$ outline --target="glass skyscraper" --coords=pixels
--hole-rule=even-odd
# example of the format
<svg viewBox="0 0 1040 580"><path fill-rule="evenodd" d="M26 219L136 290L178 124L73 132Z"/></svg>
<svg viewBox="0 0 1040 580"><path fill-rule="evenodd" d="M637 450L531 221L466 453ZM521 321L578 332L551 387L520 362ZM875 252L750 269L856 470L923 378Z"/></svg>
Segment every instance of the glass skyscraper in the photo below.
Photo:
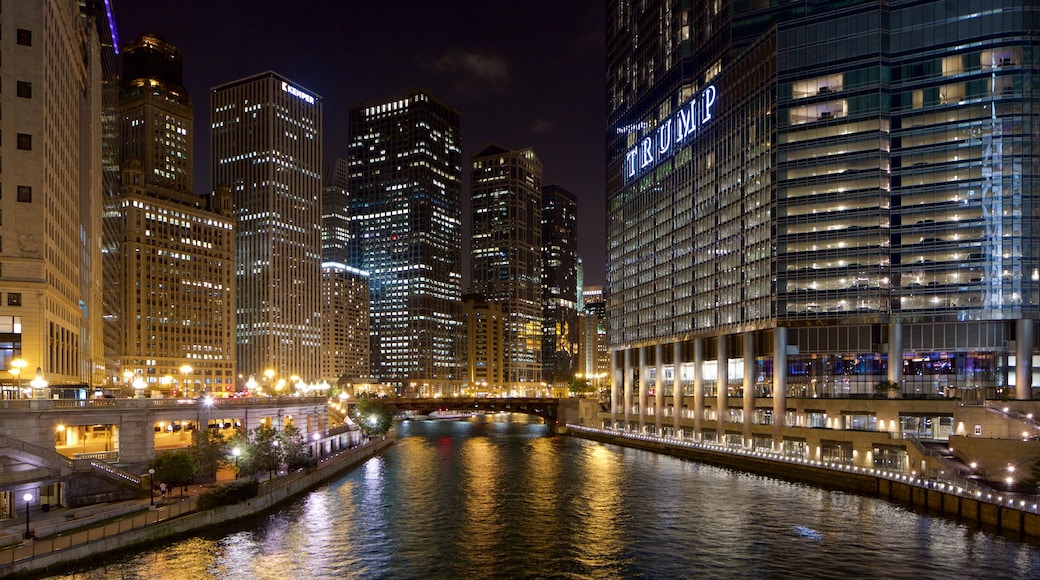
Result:
<svg viewBox="0 0 1040 580"><path fill-rule="evenodd" d="M651 0L643 4L608 1L608 274L615 421L642 426L652 407L672 406L676 411L662 428L749 445L771 427L776 445L793 420L785 397L868 398L880 382L893 381L900 397L1032 398L1035 320L1040 309L1040 278L1034 120L1036 95L1030 80L1035 63L1036 2L791 2Z"/></svg>
<svg viewBox="0 0 1040 580"><path fill-rule="evenodd" d="M322 167L322 99L311 91L274 72L265 72L211 89L212 180L215 186L226 185L231 189L236 225L236 330L238 370L243 375L260 379L269 369L284 377L295 375L310 383L320 376L321 221Z"/></svg>
<svg viewBox="0 0 1040 580"><path fill-rule="evenodd" d="M531 396L533 390L542 388L542 265L542 163L532 149L509 150L493 144L485 147L473 158L471 178L472 245L471 250L472 290L490 301L501 303L506 318L503 335L504 385L489 385L517 396Z"/></svg>
<svg viewBox="0 0 1040 580"><path fill-rule="evenodd" d="M459 309L461 298L461 140L459 112L421 90L352 107L349 119L349 175L350 265L370 274L371 371L374 379L408 393L431 394L458 386L460 371L458 359Z"/></svg>

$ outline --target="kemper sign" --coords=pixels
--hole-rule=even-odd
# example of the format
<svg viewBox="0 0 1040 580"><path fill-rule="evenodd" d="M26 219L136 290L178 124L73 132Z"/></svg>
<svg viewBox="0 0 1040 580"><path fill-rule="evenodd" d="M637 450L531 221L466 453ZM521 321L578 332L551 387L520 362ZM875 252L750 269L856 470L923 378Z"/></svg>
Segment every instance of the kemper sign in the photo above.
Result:
<svg viewBox="0 0 1040 580"><path fill-rule="evenodd" d="M627 151L624 166L624 176L626 180L631 180L660 162L670 157L689 139L695 136L701 128L711 121L716 103L717 91L715 85L710 85L686 102L672 115L653 129L638 143Z"/></svg>
<svg viewBox="0 0 1040 580"><path fill-rule="evenodd" d="M303 100L312 105L315 103L315 98L298 88L283 81L281 84L282 90L283 90L300 99Z"/></svg>

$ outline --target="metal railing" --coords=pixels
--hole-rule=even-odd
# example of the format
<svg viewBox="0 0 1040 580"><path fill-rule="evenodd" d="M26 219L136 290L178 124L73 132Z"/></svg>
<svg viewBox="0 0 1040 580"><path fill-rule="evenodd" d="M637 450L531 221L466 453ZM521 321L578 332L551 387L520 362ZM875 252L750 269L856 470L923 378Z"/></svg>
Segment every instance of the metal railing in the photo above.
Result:
<svg viewBox="0 0 1040 580"><path fill-rule="evenodd" d="M51 463L71 469L74 465L73 460L61 454L54 450L22 440L7 436L0 435L0 447L10 447L35 456Z"/></svg>
<svg viewBox="0 0 1040 580"><path fill-rule="evenodd" d="M996 401L990 401L988 400L984 402L984 408L989 411L1000 415L1006 418L1014 419L1024 423L1035 430L1040 431L1040 423L1033 418L1031 414L1026 414L1010 409L1003 403Z"/></svg>

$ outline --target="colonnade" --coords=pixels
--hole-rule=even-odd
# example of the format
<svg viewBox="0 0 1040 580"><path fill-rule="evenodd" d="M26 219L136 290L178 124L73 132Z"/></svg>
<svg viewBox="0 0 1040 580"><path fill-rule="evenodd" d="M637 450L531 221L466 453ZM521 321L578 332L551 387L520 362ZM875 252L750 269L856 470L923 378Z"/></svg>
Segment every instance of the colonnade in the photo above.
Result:
<svg viewBox="0 0 1040 580"><path fill-rule="evenodd" d="M699 441L706 425L704 379L705 341L715 340L717 373L714 430L718 439L723 439L730 419L728 393L731 381L729 370L728 336L701 337L671 342L671 365L665 363L668 342L612 351L610 359L611 387L611 423L616 426L622 420L626 431L635 425L643 433L652 423L653 433L665 435L665 368L672 367L672 405L671 430L678 437L682 436L682 411L688 404L684 399L681 366L692 362L693 376L692 428L693 438ZM768 331L772 338L772 434L774 450L779 449L787 413L787 379L789 347L789 330L785 327L777 327ZM745 446L750 445L755 404L755 331L741 333L741 356L743 360L742 437ZM1030 400L1032 393L1033 320L1017 320L1015 330L1016 341L1014 353L1018 361L1015 371L1015 399ZM902 360L904 351L903 324L896 322L887 324L889 360ZM650 383L649 349L653 349L654 380L653 417L648 417L648 387ZM896 383L902 383L903 364L888 364L887 378ZM693 361L683 360L683 345L692 342Z"/></svg>

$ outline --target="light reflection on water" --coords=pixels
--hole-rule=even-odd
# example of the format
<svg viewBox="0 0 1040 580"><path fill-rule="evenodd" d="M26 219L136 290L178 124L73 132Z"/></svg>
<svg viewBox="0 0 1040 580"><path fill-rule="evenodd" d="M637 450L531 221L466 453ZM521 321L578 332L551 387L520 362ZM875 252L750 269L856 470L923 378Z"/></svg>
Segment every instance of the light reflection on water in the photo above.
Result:
<svg viewBox="0 0 1040 580"><path fill-rule="evenodd" d="M1040 578L1040 550L943 519L923 516L883 501L710 467L665 456L565 437L548 437L545 427L515 416L516 422L494 417L458 422L402 423L395 446L337 480L269 514L194 537L110 558L106 563L61 578L233 579L264 578L828 578L851 576L878 578Z"/></svg>

